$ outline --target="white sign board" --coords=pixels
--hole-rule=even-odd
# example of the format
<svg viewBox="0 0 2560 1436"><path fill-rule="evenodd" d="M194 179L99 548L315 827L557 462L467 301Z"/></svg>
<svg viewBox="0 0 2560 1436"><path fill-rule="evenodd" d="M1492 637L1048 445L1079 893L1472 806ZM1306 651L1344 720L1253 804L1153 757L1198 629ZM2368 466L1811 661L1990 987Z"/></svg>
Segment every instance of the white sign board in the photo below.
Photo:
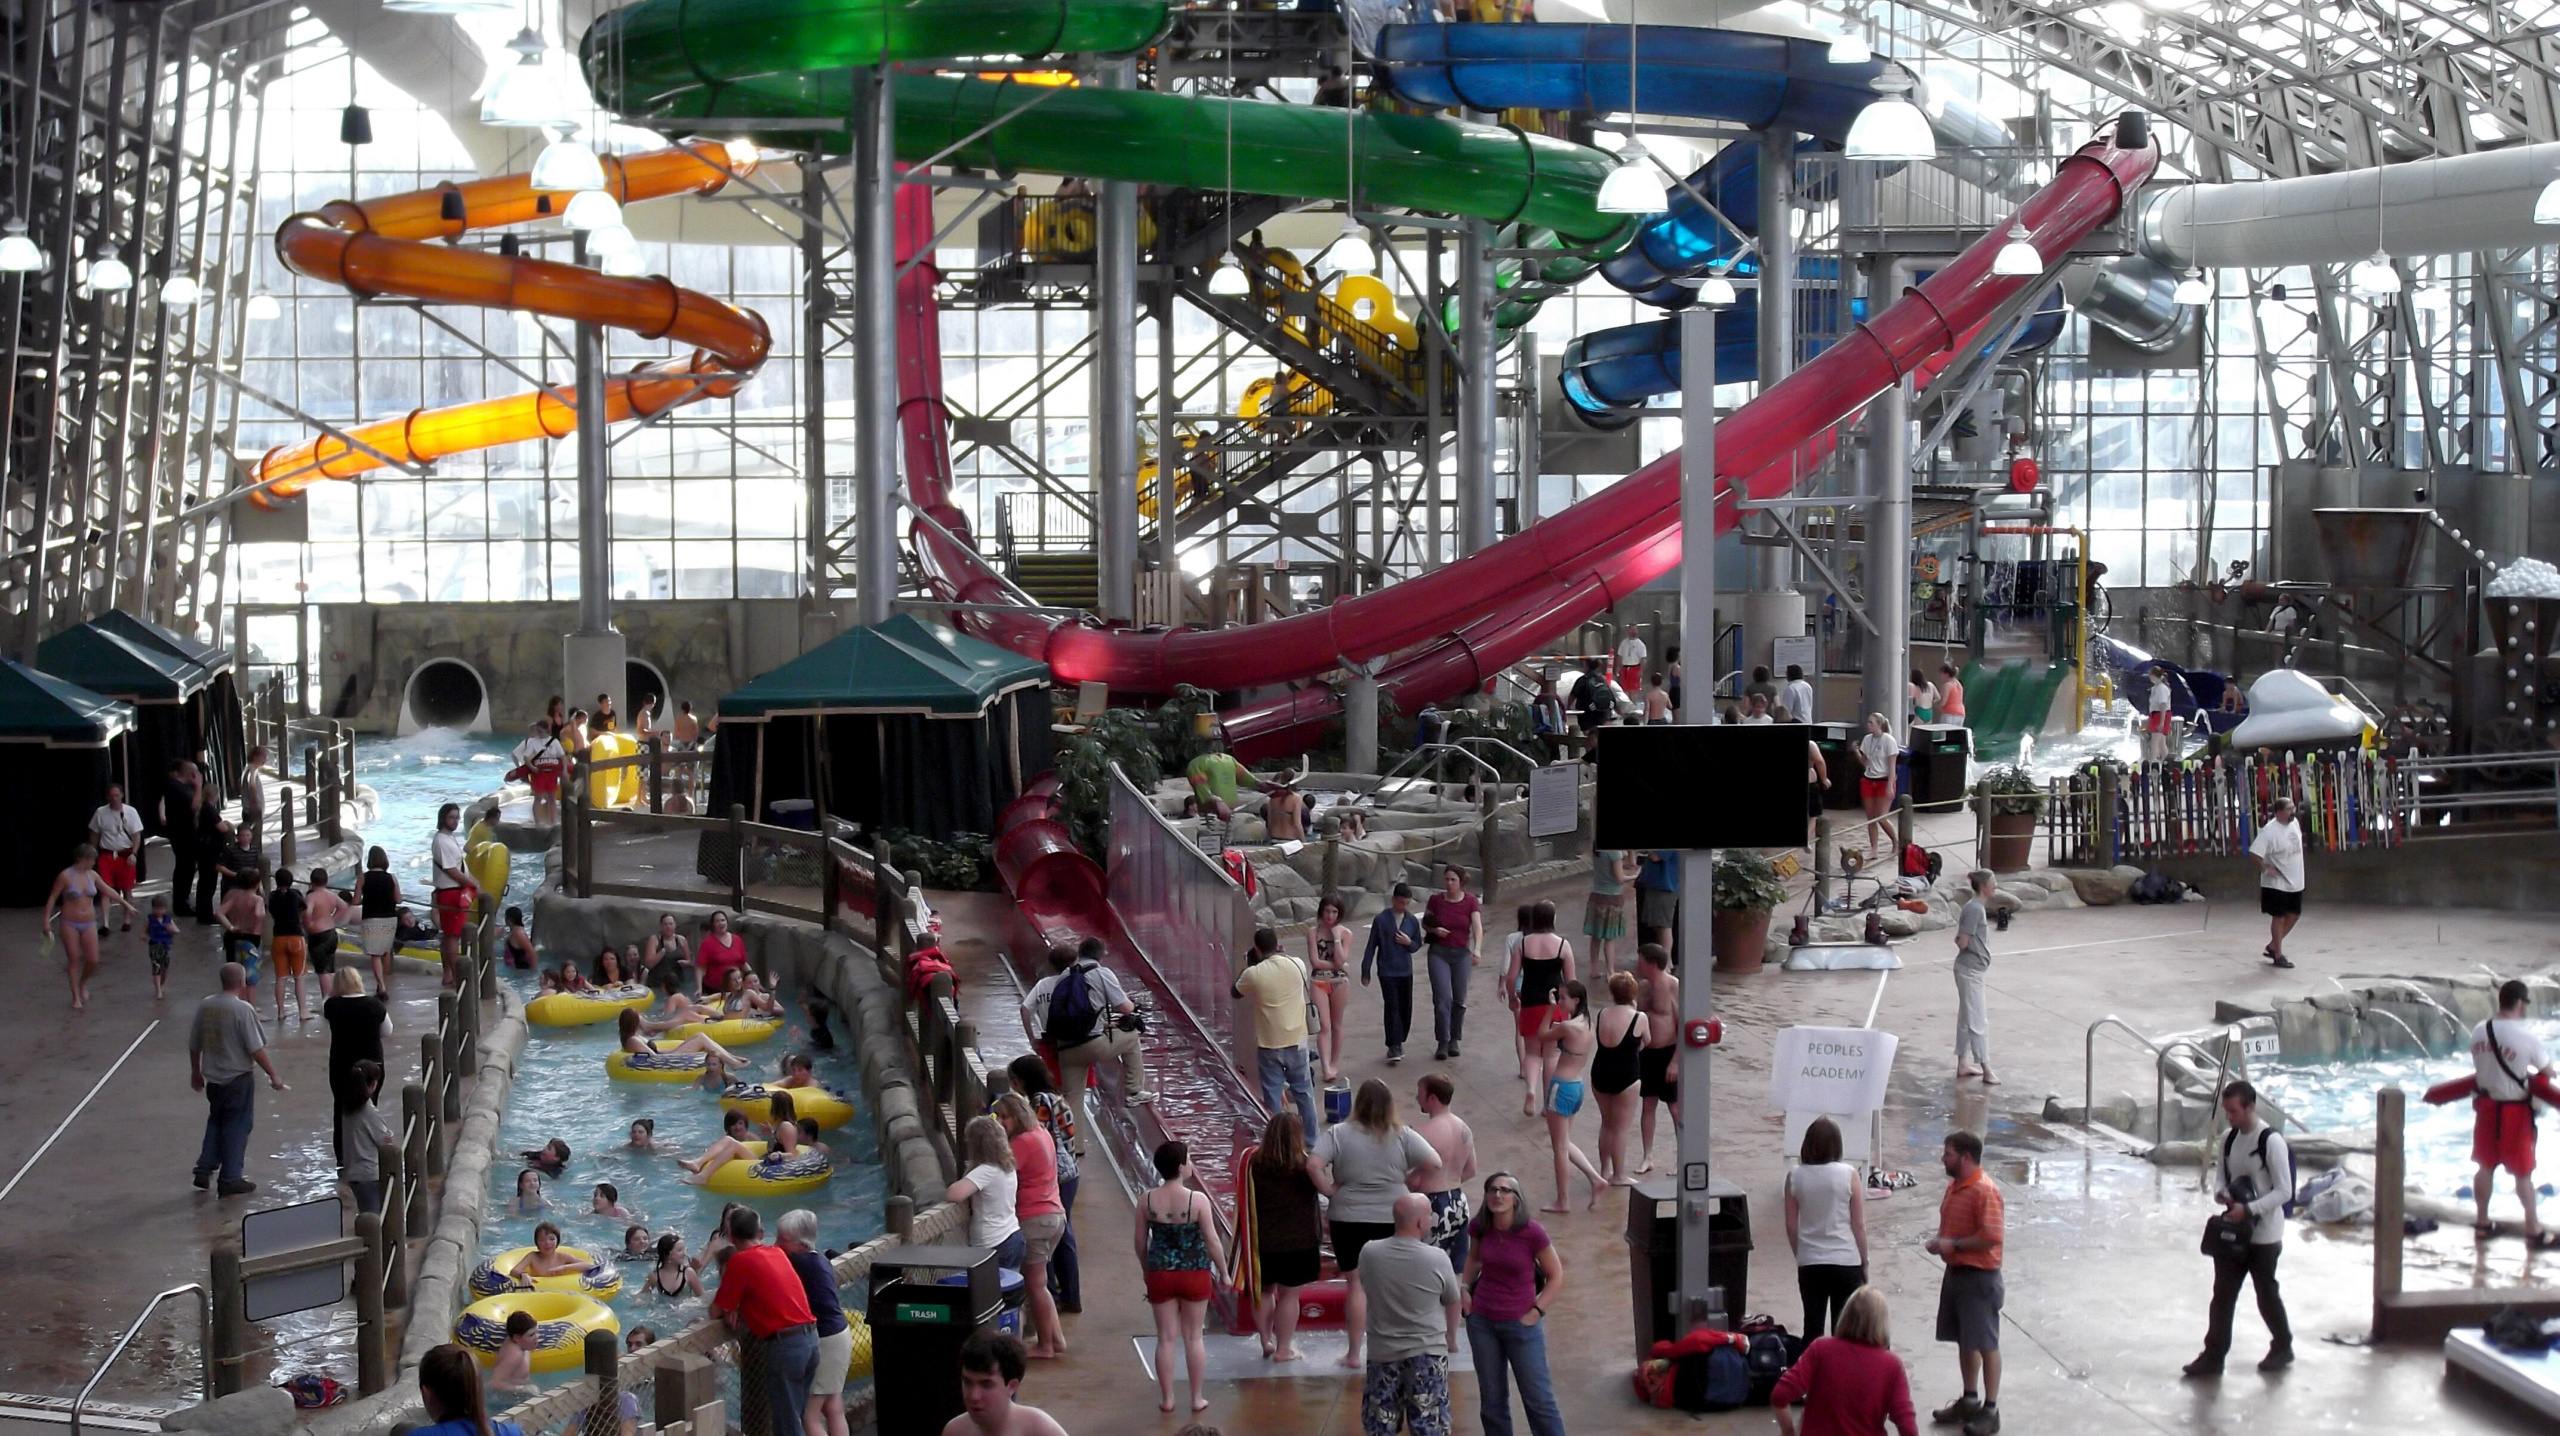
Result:
<svg viewBox="0 0 2560 1436"><path fill-rule="evenodd" d="M1532 770L1528 785L1528 834L1534 838L1570 834L1578 830L1580 818L1579 801L1582 764L1566 762Z"/></svg>
<svg viewBox="0 0 2560 1436"><path fill-rule="evenodd" d="M1772 672L1782 678L1789 664L1800 666L1809 678L1817 678L1819 670L1818 658L1819 642L1817 637L1809 635L1775 637L1772 641Z"/></svg>
<svg viewBox="0 0 2560 1436"><path fill-rule="evenodd" d="M2241 1055L2246 1058L2279 1058L2281 1054L2280 1037L2275 1031L2261 1032L2242 1032L2239 1036Z"/></svg>
<svg viewBox="0 0 2560 1436"><path fill-rule="evenodd" d="M1777 1036L1772 1062L1771 1108L1780 1112L1854 1114L1876 1111L1883 1105L1898 1039L1891 1033L1869 1029L1795 1027L1782 1030Z"/></svg>
<svg viewBox="0 0 2560 1436"><path fill-rule="evenodd" d="M241 1222L241 1251L244 1258L269 1256L336 1241L343 1235L343 1200L333 1196L295 1205L247 1214ZM243 1282L243 1303L247 1320L260 1321L298 1311L335 1304L348 1295L344 1263L335 1263L308 1270L256 1278Z"/></svg>

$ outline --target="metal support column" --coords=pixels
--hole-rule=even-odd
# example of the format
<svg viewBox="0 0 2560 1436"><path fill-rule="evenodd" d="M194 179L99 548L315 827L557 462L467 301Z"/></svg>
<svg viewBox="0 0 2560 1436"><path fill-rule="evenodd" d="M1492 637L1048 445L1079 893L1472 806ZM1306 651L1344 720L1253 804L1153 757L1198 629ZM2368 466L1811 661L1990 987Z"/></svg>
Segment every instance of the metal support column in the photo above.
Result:
<svg viewBox="0 0 2560 1436"><path fill-rule="evenodd" d="M801 165L800 234L804 314L800 383L804 398L801 411L806 526L805 589L801 602L802 648L811 648L831 634L834 626L830 530L826 386L828 346L824 339L834 298L826 283L829 243L825 220L830 199L822 156L812 156Z"/></svg>
<svg viewBox="0 0 2560 1436"><path fill-rule="evenodd" d="M1105 620L1134 620L1138 551L1135 368L1136 297L1138 238L1136 185L1106 180L1098 193L1094 292L1096 301L1091 453L1100 608ZM1102 83L1110 89L1135 88L1135 60L1121 58L1101 65Z"/></svg>
<svg viewBox="0 0 2560 1436"><path fill-rule="evenodd" d="M864 69L857 97L855 224L856 382L856 542L857 622L868 626L886 621L892 614L898 587L895 517L897 462L895 332L895 208L897 189L894 92L886 65Z"/></svg>
<svg viewBox="0 0 2560 1436"><path fill-rule="evenodd" d="M1909 381L1904 378L1890 387L1868 407L1865 488L1868 495L1863 561L1866 607L1876 629L1869 637L1861 688L1863 711L1884 713L1897 738L1903 733L1908 714L1908 630L1910 585L1911 499ZM1890 255L1872 258L1870 295L1891 297L1902 283L1900 261Z"/></svg>
<svg viewBox="0 0 2560 1436"><path fill-rule="evenodd" d="M1490 226L1483 220L1468 220L1463 229L1460 256L1461 331L1457 337L1461 346L1457 470L1457 556L1463 558L1490 546L1495 540L1494 462L1496 397L1496 364Z"/></svg>
<svg viewBox="0 0 2560 1436"><path fill-rule="evenodd" d="M627 712L625 638L613 627L610 492L610 433L606 402L605 335L599 326L581 323L575 327L574 349L577 417L576 446L578 461L578 627L563 639L565 691L571 704L583 706L596 695L610 696L617 712Z"/></svg>
<svg viewBox="0 0 2560 1436"><path fill-rule="evenodd" d="M1351 774L1376 774L1379 770L1379 713L1380 683L1373 670L1383 665L1374 659L1369 665L1346 665L1349 678L1344 694L1345 742L1345 769Z"/></svg>
<svg viewBox="0 0 2560 1436"><path fill-rule="evenodd" d="M1156 439L1157 565L1160 572L1170 576L1176 606L1164 620L1177 625L1182 621L1179 592L1184 581L1179 564L1178 482L1183 454L1177 431L1179 378L1174 333L1177 298L1168 262L1157 305L1157 408Z"/></svg>
<svg viewBox="0 0 2560 1436"><path fill-rule="evenodd" d="M1715 311L1702 306L1684 312L1679 318L1683 371L1681 485L1682 543L1679 576L1683 649L1692 654L1713 653L1715 587ZM1711 1305L1709 1206L1711 1048L1683 1038L1677 1051L1686 1118L1677 1128L1678 1288L1675 1328L1681 1333L1718 1317ZM1713 985L1707 974L1711 950L1711 851L1691 850L1680 853L1682 900L1678 908L1677 950L1683 964L1679 1014L1684 1032L1713 1017ZM1693 725L1713 721L1712 685L1703 677L1684 686L1680 722ZM1715 666L1692 659L1695 674L1712 675Z"/></svg>

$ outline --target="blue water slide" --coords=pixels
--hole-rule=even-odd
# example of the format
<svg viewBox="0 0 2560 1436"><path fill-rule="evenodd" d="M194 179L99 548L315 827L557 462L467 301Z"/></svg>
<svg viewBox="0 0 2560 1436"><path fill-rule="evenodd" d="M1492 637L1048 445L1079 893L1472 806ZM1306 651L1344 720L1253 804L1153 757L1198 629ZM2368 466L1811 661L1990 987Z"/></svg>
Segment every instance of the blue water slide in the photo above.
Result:
<svg viewBox="0 0 2560 1436"><path fill-rule="evenodd" d="M1833 64L1825 41L1678 26L1636 26L1635 98L1642 112L1737 122L1756 129L1782 126L1838 143L1860 110L1877 98L1871 84L1883 63ZM1382 29L1376 55L1396 93L1417 104L1487 110L1534 108L1591 113L1629 109L1628 26L1551 24L1392 25Z"/></svg>
<svg viewBox="0 0 2560 1436"><path fill-rule="evenodd" d="M1579 417L1597 428L1618 429L1637 420L1649 397L1678 392L1682 377L1677 320L1666 319L1596 331L1569 341L1560 357L1558 382ZM1716 381L1720 384L1751 382L1756 376L1757 290L1746 289L1718 316ZM1837 316L1816 307L1837 304L1836 272L1829 261L1805 260L1799 278L1813 281L1820 265L1820 282L1801 285L1796 292L1800 333L1834 332L1844 327ZM2059 335L2070 311L2057 284L2024 320L2009 353L2031 352L2050 344ZM1852 300L1848 319L1851 324L1864 321L1864 300Z"/></svg>

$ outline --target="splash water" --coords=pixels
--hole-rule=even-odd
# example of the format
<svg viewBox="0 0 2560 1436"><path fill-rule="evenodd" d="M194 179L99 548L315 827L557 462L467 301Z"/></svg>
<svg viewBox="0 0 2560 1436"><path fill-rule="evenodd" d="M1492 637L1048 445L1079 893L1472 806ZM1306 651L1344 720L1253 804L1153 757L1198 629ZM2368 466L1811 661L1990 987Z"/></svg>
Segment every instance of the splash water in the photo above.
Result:
<svg viewBox="0 0 2560 1436"><path fill-rule="evenodd" d="M2396 1084L2407 1093L2404 1147L2409 1186L2449 1200L2463 1195L2475 1176L2471 1158L2472 1108L2468 1100L2432 1107L2420 1098L2427 1087L2471 1072L2467 1054L2417 1056L2318 1064L2273 1063L2251 1074L2260 1092L2308 1131L2369 1133L2376 1122L2376 1092ZM2547 1047L2560 1047L2560 1022L2534 1022L2531 1027Z"/></svg>

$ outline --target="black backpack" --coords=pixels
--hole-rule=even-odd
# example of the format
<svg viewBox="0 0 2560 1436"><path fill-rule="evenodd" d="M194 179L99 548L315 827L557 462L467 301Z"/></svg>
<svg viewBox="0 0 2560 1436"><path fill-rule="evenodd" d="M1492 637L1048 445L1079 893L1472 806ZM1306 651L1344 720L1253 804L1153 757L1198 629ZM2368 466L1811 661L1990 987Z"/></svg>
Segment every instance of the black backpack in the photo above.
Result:
<svg viewBox="0 0 2560 1436"><path fill-rule="evenodd" d="M1049 1000L1044 1036L1054 1047L1062 1048L1079 1044L1097 1036L1102 1013L1093 990L1094 964L1079 962L1058 978Z"/></svg>
<svg viewBox="0 0 2560 1436"><path fill-rule="evenodd" d="M1673 1405L1679 1409L1696 1412L1736 1410L1753 1401L1753 1381L1750 1361L1743 1352L1728 1344L1717 1344L1701 1352L1688 1352L1674 1359ZM1758 1398L1764 1405L1768 1398L1764 1394Z"/></svg>

